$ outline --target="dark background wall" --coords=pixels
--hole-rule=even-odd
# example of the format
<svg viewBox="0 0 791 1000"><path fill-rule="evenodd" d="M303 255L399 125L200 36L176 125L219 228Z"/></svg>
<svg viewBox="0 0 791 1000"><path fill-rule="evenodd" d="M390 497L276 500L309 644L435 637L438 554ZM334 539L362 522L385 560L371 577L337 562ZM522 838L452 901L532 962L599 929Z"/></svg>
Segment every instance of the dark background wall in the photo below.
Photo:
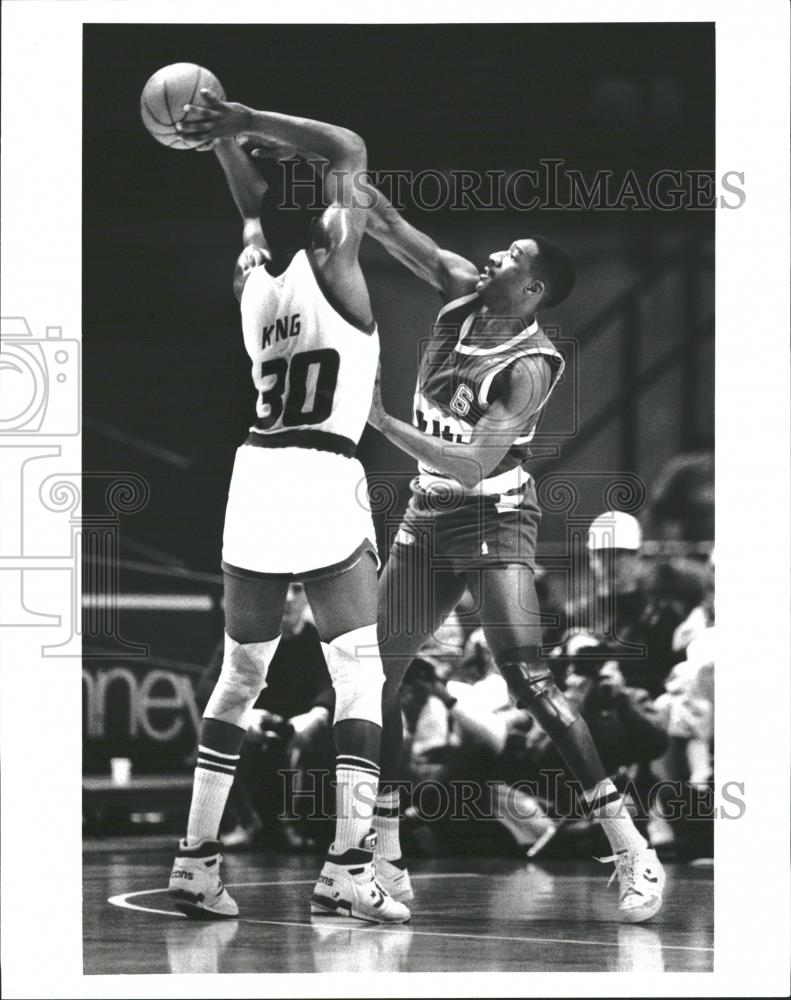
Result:
<svg viewBox="0 0 791 1000"><path fill-rule="evenodd" d="M232 266L241 245L238 219L213 156L166 150L146 135L138 115L139 92L152 71L172 61L194 61L214 70L230 96L252 105L342 123L365 136L372 169L507 170L536 167L540 158L554 157L583 172L632 170L643 183L658 169L712 170L714 165L714 29L706 24L332 26L328 25L92 25L84 30L84 468L138 471L152 483L149 507L123 524L122 551L211 570L217 568L225 492L234 452L252 416L254 400L231 287ZM579 264L578 286L571 300L544 318L573 349L574 365L549 408L541 442L560 447L559 455L535 463L535 475L632 472L648 483L672 454L711 443L713 431L713 211L422 211L410 205L406 215L440 242L482 264L488 253L533 230L565 244ZM400 417L409 415L420 339L427 333L438 303L435 294L369 244L362 255L382 335L385 403ZM403 501L411 461L368 430L361 444L367 469L395 478ZM547 511L542 536L546 543L563 539L565 516ZM596 484L587 502L594 514L602 490Z"/></svg>

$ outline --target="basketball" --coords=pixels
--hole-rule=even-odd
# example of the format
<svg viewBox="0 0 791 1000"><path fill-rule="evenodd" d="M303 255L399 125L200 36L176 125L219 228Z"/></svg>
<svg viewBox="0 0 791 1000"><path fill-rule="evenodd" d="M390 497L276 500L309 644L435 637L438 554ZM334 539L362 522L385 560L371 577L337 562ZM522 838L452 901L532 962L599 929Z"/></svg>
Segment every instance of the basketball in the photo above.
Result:
<svg viewBox="0 0 791 1000"><path fill-rule="evenodd" d="M143 89L140 101L140 110L143 123L150 134L161 144L174 149L191 149L201 144L201 140L189 139L180 135L175 127L178 122L189 119L183 109L185 104L202 104L201 89L205 88L218 98L224 101L225 93L220 82L209 70L192 63L176 63L161 68L150 77Z"/></svg>

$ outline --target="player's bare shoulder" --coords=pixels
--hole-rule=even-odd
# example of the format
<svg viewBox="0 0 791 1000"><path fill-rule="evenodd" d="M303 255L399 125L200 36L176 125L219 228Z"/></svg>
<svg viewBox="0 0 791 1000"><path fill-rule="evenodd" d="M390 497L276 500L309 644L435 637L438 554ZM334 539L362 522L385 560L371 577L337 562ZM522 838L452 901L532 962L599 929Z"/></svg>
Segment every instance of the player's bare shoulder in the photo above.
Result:
<svg viewBox="0 0 791 1000"><path fill-rule="evenodd" d="M537 382L547 386L551 383L554 371L552 364L547 356L543 354L521 354L510 368L506 369L506 373L510 375L515 384L523 387L528 382Z"/></svg>
<svg viewBox="0 0 791 1000"><path fill-rule="evenodd" d="M544 354L521 354L499 372L493 380L489 398L491 402L499 401L503 403L511 401L518 402L521 409L529 411L539 407L547 397L553 385L555 370L550 360Z"/></svg>
<svg viewBox="0 0 791 1000"><path fill-rule="evenodd" d="M376 329L366 281L358 260L359 239L344 237L343 213L347 210L339 206L331 206L316 220L311 229L309 244L306 253L318 286L329 304L354 327L366 333L371 333Z"/></svg>

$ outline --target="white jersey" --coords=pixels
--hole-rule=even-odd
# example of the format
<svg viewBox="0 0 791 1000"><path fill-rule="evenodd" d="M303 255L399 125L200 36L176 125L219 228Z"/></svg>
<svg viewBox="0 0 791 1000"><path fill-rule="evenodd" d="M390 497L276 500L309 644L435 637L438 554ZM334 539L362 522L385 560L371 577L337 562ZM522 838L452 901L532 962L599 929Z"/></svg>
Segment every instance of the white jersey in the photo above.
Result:
<svg viewBox="0 0 791 1000"><path fill-rule="evenodd" d="M368 333L348 320L332 305L319 285L306 250L300 250L283 273L275 278L262 265L252 271L247 279L241 298L241 315L245 347L252 361L252 378L258 392L257 419L251 431L268 437L292 431L324 432L357 444L366 424L379 357L379 340L376 326Z"/></svg>

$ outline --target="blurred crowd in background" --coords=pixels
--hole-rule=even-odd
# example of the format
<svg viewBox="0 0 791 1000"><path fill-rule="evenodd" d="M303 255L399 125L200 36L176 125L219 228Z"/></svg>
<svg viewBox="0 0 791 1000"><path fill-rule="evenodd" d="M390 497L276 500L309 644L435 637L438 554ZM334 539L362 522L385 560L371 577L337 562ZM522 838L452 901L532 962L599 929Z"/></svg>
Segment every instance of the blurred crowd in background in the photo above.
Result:
<svg viewBox="0 0 791 1000"><path fill-rule="evenodd" d="M639 826L661 854L703 864L713 853L714 630L713 457L707 452L675 458L653 485L651 500L641 519L620 511L604 511L589 525L587 541L589 571L570 592L539 567L536 580L546 627L543 650L558 682L586 718L609 775L625 791ZM578 792L550 741L526 711L516 708L492 658L469 594L412 664L403 687L402 708L405 739L402 840L406 854L519 853L532 857L574 857L606 852L605 839L585 815ZM333 692L303 589L295 584L289 592L281 645L252 718L223 827L224 846L301 851L324 850L331 834L333 745L332 730ZM222 662L219 646L199 691L207 700Z"/></svg>

